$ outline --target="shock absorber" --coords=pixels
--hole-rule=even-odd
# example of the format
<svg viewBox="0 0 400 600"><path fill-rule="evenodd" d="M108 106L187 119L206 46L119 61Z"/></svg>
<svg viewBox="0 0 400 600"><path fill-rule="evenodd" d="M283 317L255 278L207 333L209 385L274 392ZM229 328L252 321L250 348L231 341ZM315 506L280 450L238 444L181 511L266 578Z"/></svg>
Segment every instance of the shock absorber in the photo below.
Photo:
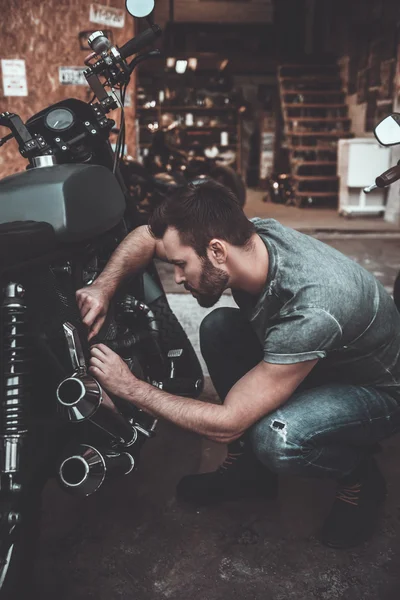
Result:
<svg viewBox="0 0 400 600"><path fill-rule="evenodd" d="M24 301L24 287L17 283L9 283L6 288L1 310L2 314L1 351L2 388L0 434L2 449L0 468L2 474L7 476L10 491L17 491L21 487L16 480L18 476L23 440L27 433L26 422L26 412L29 399L29 388L27 378L29 374L27 350L27 308Z"/></svg>

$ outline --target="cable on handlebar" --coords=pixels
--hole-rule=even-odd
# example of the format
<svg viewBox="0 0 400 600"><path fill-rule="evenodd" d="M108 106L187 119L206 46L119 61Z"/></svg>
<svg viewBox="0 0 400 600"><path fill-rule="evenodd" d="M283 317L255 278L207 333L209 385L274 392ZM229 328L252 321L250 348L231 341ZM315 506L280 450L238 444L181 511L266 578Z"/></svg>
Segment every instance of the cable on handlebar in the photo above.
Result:
<svg viewBox="0 0 400 600"><path fill-rule="evenodd" d="M119 102L121 109L121 118L118 137L117 139L115 151L113 169L113 173L116 174L117 166L122 157L124 152L125 142L125 118L124 107L127 85L129 84L127 83L120 87L120 95Z"/></svg>

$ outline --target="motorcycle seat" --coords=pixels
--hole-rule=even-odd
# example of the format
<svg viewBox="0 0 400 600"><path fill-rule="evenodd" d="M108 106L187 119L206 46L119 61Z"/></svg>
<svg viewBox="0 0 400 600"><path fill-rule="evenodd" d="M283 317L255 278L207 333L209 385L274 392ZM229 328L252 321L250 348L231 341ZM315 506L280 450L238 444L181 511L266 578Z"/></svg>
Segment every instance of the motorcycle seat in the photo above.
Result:
<svg viewBox="0 0 400 600"><path fill-rule="evenodd" d="M3 269L34 259L51 252L56 248L56 236L53 227L49 224L44 222L26 221L19 221L2 224L0 224L0 268Z"/></svg>

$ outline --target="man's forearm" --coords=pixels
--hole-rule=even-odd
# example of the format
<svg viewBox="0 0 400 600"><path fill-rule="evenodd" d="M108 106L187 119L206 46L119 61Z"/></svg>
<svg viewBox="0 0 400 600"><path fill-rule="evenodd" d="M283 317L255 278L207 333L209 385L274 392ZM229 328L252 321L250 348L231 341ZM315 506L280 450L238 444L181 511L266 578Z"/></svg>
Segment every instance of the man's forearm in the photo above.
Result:
<svg viewBox="0 0 400 600"><path fill-rule="evenodd" d="M224 405L210 404L188 398L173 395L160 390L145 382L136 380L132 388L123 395L126 400L130 401L140 408L150 413L154 416L166 419L181 427L197 433L217 442L224 443L231 441L232 437L237 437L230 422L228 411Z"/></svg>
<svg viewBox="0 0 400 600"><path fill-rule="evenodd" d="M147 226L141 226L130 233L121 243L112 255L106 266L96 281L96 285L103 286L112 296L124 278L130 274L145 268L154 256L156 245L156 240L149 234Z"/></svg>

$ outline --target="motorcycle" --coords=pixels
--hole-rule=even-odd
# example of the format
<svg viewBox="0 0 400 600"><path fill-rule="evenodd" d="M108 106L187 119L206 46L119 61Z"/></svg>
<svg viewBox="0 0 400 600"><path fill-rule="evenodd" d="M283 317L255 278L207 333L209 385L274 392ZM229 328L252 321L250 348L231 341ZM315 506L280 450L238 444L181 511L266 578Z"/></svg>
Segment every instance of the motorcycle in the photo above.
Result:
<svg viewBox="0 0 400 600"><path fill-rule="evenodd" d="M127 158L122 161L121 166L124 177L129 190L138 197L141 206L149 205L149 209L143 208L145 213L151 211L171 193L177 189L184 187L189 183L201 183L208 179L212 179L228 187L235 195L242 208L246 202L246 190L245 185L241 177L223 158L216 147L205 148L200 144L195 144L187 151L180 149L174 142L173 138L178 137L181 127L172 121L165 129L161 128L153 134L152 144L143 164Z"/></svg>
<svg viewBox="0 0 400 600"><path fill-rule="evenodd" d="M293 181L290 175L282 173L280 174L273 174L267 178L267 195L262 198L265 203L269 200L274 203L283 204L287 206L297 205L296 204Z"/></svg>
<svg viewBox="0 0 400 600"><path fill-rule="evenodd" d="M391 146L400 144L400 113L393 113L379 122L373 131L378 142L383 146ZM377 188L384 189L400 179L400 159L396 166L392 167L380 175L375 179L375 183L368 187L364 188L364 193L369 193ZM394 284L393 295L394 301L399 312L400 312L400 273L399 271Z"/></svg>
<svg viewBox="0 0 400 600"><path fill-rule="evenodd" d="M24 123L18 115L8 112L0 114L0 123L12 131L0 141L0 146L14 138L20 153L29 163L26 171L4 178L0 183L0 270L3 298L1 303L0 358L1 395L0 400L0 597L21 600L31 589L35 551L40 528L41 493L47 480L54 475L64 490L84 497L94 493L108 480L128 474L135 470L143 444L154 435L157 420L122 399L107 394L87 370L90 350L75 298L75 291L93 283L128 230L142 224L135 206L130 200L119 166L124 140L123 104L126 87L136 65L154 55L154 50L144 51L161 32L150 19L150 27L119 48L112 45L100 30L89 37L92 52L85 61L85 77L94 94L91 103L69 99L47 107ZM104 343L118 353L137 377L174 394L197 397L202 390L203 376L197 356L181 326L169 306L154 264L142 273L134 275L123 283L111 303L105 323L94 342ZM150 15L155 0L127 0L127 9L134 17ZM115 122L106 115L119 106L121 110L121 130L114 154L109 141L110 132ZM113 92L120 89L120 98Z"/></svg>

